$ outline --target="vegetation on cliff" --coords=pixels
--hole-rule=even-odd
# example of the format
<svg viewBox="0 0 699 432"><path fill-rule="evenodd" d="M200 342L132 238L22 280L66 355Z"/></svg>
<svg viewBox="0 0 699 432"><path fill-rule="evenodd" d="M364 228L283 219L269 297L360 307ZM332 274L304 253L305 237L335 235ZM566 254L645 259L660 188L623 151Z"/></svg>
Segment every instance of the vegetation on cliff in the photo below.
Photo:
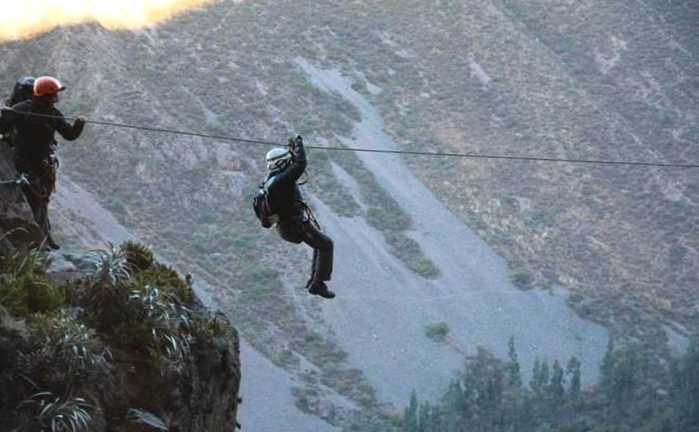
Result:
<svg viewBox="0 0 699 432"><path fill-rule="evenodd" d="M4 390L0 395L0 429L16 431L92 431L175 430L231 430L235 425L239 376L237 336L224 317L207 312L192 294L191 278L183 279L172 269L157 262L148 247L130 242L123 245L72 257L83 271L51 272L49 257L35 249L2 248L0 255L0 385Z"/></svg>

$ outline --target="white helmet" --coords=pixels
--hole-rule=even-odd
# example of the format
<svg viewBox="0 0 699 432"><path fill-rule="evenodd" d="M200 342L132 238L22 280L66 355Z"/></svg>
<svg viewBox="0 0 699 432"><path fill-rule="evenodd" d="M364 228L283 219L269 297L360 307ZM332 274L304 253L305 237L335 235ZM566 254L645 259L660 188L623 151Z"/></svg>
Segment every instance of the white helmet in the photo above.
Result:
<svg viewBox="0 0 699 432"><path fill-rule="evenodd" d="M291 153L288 149L280 148L274 148L267 153L266 157L267 167L268 171L274 171L285 168L290 162L292 157Z"/></svg>

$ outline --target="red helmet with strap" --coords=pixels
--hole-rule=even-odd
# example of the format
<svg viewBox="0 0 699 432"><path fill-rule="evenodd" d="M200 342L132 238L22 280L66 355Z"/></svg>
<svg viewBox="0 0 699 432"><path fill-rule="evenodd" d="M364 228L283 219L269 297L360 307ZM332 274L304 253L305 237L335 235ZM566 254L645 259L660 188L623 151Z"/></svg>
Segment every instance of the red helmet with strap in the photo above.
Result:
<svg viewBox="0 0 699 432"><path fill-rule="evenodd" d="M43 76L36 79L34 83L33 92L36 97L56 95L59 92L65 90L65 88L56 78L48 76Z"/></svg>

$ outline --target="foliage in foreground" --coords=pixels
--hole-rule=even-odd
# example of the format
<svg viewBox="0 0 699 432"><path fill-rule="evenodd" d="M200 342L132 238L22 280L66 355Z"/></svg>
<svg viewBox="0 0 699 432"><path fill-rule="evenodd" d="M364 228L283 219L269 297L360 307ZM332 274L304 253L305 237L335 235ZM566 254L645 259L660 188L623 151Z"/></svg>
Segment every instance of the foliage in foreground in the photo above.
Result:
<svg viewBox="0 0 699 432"><path fill-rule="evenodd" d="M155 262L149 249L137 243L128 243L121 246L90 252L84 260L93 270L87 282L75 282L65 287L57 287L47 276L47 256L36 250L5 252L0 257L0 321L6 319L16 323L7 329L0 327L0 340L14 340L17 346L0 346L0 388L14 390L0 395L0 429L27 431L80 432L89 430L95 410L111 411L110 416L133 422L137 413L147 413L123 405L129 399L115 389L131 377L117 375L116 366L136 362L132 367L139 370L138 380L145 388L161 389L167 379L182 374L190 357L192 343L209 343L224 331L223 324L191 309L193 298L190 279L184 280L172 269ZM27 328L23 336L13 332L12 328ZM18 407L17 411L2 413L11 406ZM111 406L104 405L105 398L113 398ZM143 414L140 420L156 418Z"/></svg>

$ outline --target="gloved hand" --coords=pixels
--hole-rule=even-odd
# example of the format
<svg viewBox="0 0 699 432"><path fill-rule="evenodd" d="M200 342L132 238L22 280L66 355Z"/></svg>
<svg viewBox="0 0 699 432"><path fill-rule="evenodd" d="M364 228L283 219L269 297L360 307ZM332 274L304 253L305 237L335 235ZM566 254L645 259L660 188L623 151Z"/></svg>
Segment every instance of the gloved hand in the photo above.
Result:
<svg viewBox="0 0 699 432"><path fill-rule="evenodd" d="M295 138L289 138L288 143L288 147L290 152L294 154L296 153L299 147L299 146L303 144L303 140L301 136L300 135Z"/></svg>
<svg viewBox="0 0 699 432"><path fill-rule="evenodd" d="M75 120L74 122L74 126L78 127L84 127L84 126L86 123L86 119L82 116L78 116Z"/></svg>

